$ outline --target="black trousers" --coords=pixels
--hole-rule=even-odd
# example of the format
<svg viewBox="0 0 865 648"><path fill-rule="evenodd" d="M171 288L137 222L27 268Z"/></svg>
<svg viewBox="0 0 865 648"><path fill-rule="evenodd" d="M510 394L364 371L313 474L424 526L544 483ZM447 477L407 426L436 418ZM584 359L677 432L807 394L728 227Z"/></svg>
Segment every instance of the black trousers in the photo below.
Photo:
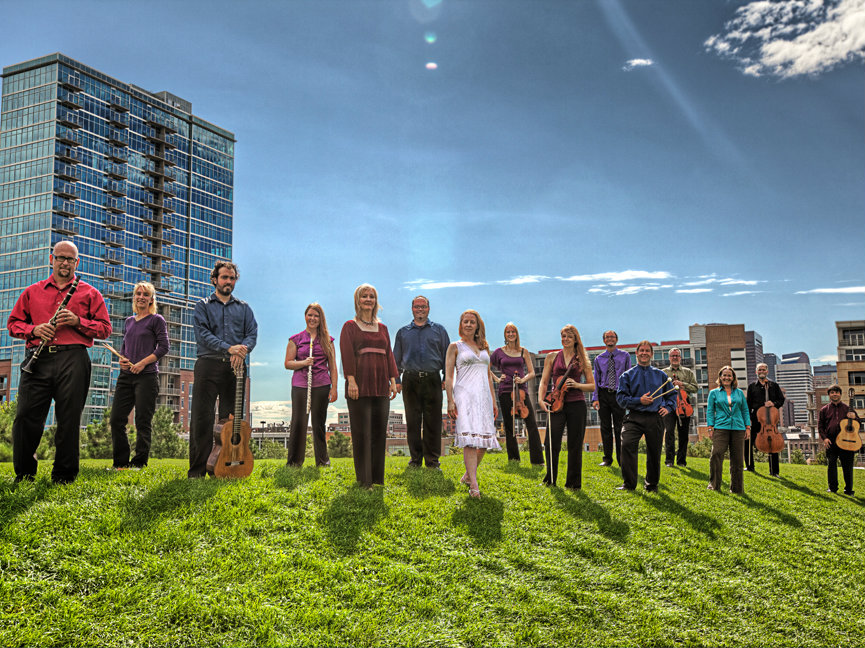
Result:
<svg viewBox="0 0 865 648"><path fill-rule="evenodd" d="M426 466L432 468L439 467L441 448L442 426L442 384L440 372L424 372L423 377L414 372L404 372L402 378L402 394L406 417L407 439L410 455L409 465L419 467L425 462Z"/></svg>
<svg viewBox="0 0 865 648"><path fill-rule="evenodd" d="M756 417L751 417L751 424L750 440L746 442L745 451L745 468L750 471L755 471L754 458L756 451L756 440L758 435L761 430L761 425L759 421ZM768 453L767 458L770 476L779 476L780 458L780 453Z"/></svg>
<svg viewBox="0 0 865 648"><path fill-rule="evenodd" d="M306 411L307 395L307 388L292 386L292 416L289 433L287 460L288 465L299 467L303 465L305 458L307 431L307 415ZM312 427L313 444L316 466L329 466L329 458L326 440L326 433L325 429L329 394L331 385L312 387L310 399L310 412Z"/></svg>
<svg viewBox="0 0 865 648"><path fill-rule="evenodd" d="M841 449L833 442L826 450L826 456L828 463L827 470L828 486L831 491L837 491L838 487L837 464L840 460L845 485L845 492L849 493L854 491L854 459L857 452Z"/></svg>
<svg viewBox="0 0 865 648"><path fill-rule="evenodd" d="M677 464L682 466L686 465L687 459L687 448L689 439L690 421L690 417L679 415L674 411L667 414L663 419L665 430L665 441L666 463L673 463L674 459ZM676 440L678 436L678 452L676 449Z"/></svg>
<svg viewBox="0 0 865 648"><path fill-rule="evenodd" d="M214 408L218 397L219 413L219 420L226 419L233 411L235 398L236 378L228 359L199 357L194 366L194 390L191 410L190 449L188 477L203 477L206 473L206 464L214 442Z"/></svg>
<svg viewBox="0 0 865 648"><path fill-rule="evenodd" d="M509 460L520 461L519 445L513 430L512 401L511 391L498 394L500 409L505 430L506 448ZM530 398L526 394L525 401L529 413L528 417L524 420L528 438L530 459L531 465L544 465L544 454L536 421L534 408Z"/></svg>
<svg viewBox="0 0 865 648"><path fill-rule="evenodd" d="M367 488L374 484L384 485L384 467L386 451L386 440L389 409L389 400L387 396L381 397L362 397L355 400L347 399L352 441L352 449L357 482Z"/></svg>
<svg viewBox="0 0 865 648"><path fill-rule="evenodd" d="M113 467L122 467L130 465L141 467L148 463L152 432L152 420L155 410L159 389L157 372L136 374L121 372L118 378L113 399L110 420L113 450ZM134 456L130 462L130 448L126 431L128 418L134 406L135 412L136 440Z"/></svg>
<svg viewBox="0 0 865 648"><path fill-rule="evenodd" d="M55 458L52 470L52 480L56 482L67 482L75 479L79 471L79 441L81 417L89 389L91 370L91 363L86 348L65 349L52 354L45 349L34 365L32 373L21 372L17 401L17 409L12 431L13 449L13 464L17 480L35 478L38 464L35 454L39 446L52 400L55 405L56 430L55 435Z"/></svg>
<svg viewBox="0 0 865 648"><path fill-rule="evenodd" d="M644 484L647 489L656 489L659 481L660 473L660 465L663 430L662 417L657 413L632 410L626 416L623 424L622 437L622 459L621 468L624 486L630 490L635 489L637 484L638 470L638 449L640 437L645 437L647 450L646 467L646 474Z"/></svg>
<svg viewBox="0 0 865 648"><path fill-rule="evenodd" d="M586 401L566 401L560 411L549 415L550 426L548 443L550 446L545 453L547 460L547 472L543 482L555 485L557 481L558 469L558 463L565 427L568 432L568 451L567 468L565 488L581 488L582 453L585 434L586 412ZM550 452L552 461L550 462Z"/></svg>
<svg viewBox="0 0 865 648"><path fill-rule="evenodd" d="M615 396L615 390L604 388L598 388L598 394L600 430L603 447L603 461L612 465L613 445L615 439L615 451L616 461L621 467L621 432L625 414L625 410L619 406Z"/></svg>

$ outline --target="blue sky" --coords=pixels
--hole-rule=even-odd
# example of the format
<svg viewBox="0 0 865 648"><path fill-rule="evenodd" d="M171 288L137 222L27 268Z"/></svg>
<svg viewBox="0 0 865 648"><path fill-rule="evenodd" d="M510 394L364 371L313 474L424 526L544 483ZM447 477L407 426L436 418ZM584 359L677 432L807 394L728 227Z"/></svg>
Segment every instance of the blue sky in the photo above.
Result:
<svg viewBox="0 0 865 648"><path fill-rule="evenodd" d="M779 354L803 350L816 359L835 355L835 320L865 318L865 263L862 250L865 209L865 112L864 101L865 4L861 0L752 2L637 0L603 1L355 0L211 2L50 2L0 3L0 62L4 66L57 51L151 91L167 90L192 102L194 113L236 133L235 258L242 271L236 294L250 302L261 325L253 381L254 420L286 420L290 375L281 367L287 337L303 328L303 309L311 300L323 303L333 335L353 314L352 291L362 281L376 284L390 332L410 320L410 297L421 292L431 299L431 316L455 335L459 313L475 307L485 319L491 343L498 347L505 322L518 324L523 344L533 350L554 347L562 324L575 323L588 345L600 345L603 330L615 328L623 341L686 339L690 323L741 323L763 335L765 350Z"/></svg>

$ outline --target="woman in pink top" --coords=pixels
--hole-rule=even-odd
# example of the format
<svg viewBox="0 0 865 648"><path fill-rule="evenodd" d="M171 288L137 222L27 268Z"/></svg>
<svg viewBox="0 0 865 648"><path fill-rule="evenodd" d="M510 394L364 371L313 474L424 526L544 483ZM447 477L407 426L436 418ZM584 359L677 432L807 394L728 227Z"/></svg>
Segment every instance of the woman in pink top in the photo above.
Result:
<svg viewBox="0 0 865 648"><path fill-rule="evenodd" d="M351 430L354 463L357 481L364 487L371 488L373 484L383 485L389 403L397 395L396 380L398 374L387 328L377 317L379 308L376 289L368 284L362 284L355 290L354 299L356 316L344 324L340 338L340 347Z"/></svg>
<svg viewBox="0 0 865 648"><path fill-rule="evenodd" d="M328 404L337 400L337 369L333 339L329 334L323 308L315 302L308 305L305 311L306 329L290 337L286 351L284 366L288 370L294 370L292 381L292 416L289 435L287 465L302 467L305 457L308 415L312 417L313 445L316 465L322 467L330 466L326 440L325 427ZM306 388L311 384L309 396Z"/></svg>

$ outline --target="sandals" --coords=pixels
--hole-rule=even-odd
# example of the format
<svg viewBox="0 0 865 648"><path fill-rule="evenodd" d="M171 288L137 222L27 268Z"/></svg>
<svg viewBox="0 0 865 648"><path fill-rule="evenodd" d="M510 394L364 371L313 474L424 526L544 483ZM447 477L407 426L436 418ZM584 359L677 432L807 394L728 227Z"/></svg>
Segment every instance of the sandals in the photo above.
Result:
<svg viewBox="0 0 865 648"><path fill-rule="evenodd" d="M460 483L470 487L470 483L467 474L465 474L459 479Z"/></svg>
<svg viewBox="0 0 865 648"><path fill-rule="evenodd" d="M479 489L471 489L470 487L469 491L469 495L473 498L479 499L481 498L481 494Z"/></svg>

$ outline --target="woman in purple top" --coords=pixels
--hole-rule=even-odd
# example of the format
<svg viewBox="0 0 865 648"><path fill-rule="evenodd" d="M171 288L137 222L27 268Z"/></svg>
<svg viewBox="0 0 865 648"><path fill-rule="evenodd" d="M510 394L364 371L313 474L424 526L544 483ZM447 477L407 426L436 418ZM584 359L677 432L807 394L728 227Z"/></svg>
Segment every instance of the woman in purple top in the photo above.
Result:
<svg viewBox="0 0 865 648"><path fill-rule="evenodd" d="M564 430L568 429L568 458L565 488L581 489L582 454L587 411L585 393L594 391L595 385L590 363L579 333L573 325L568 324L561 329L562 350L548 354L545 360L538 397L541 408L548 413L547 450L545 457L547 461L547 473L543 483L547 485L556 485L559 458ZM550 405L544 400L548 383L554 391L567 372L568 376L564 382L565 391L563 407L557 412L551 412Z"/></svg>
<svg viewBox="0 0 865 648"><path fill-rule="evenodd" d="M149 282L139 282L134 288L132 300L134 315L127 318L124 325L124 336L120 351L120 373L117 380L111 412L110 421L113 449L113 465L114 469L141 468L147 465L151 442L152 420L159 391L158 378L158 360L169 351L169 340L165 319L156 313L155 287ZM128 417L134 406L135 412L136 440L134 457L130 460L130 448L126 432Z"/></svg>
<svg viewBox="0 0 865 648"><path fill-rule="evenodd" d="M512 323L508 323L504 329L505 346L496 349L491 355L490 364L501 372L501 377L493 376L498 385L497 390L505 432L508 459L519 462L520 458L519 446L514 431L514 417L512 413L513 385L514 379L524 395L529 414L524 420L529 444L530 461L534 465L544 465L543 452L533 406L529 397L527 383L536 376L529 351L521 346L517 327Z"/></svg>
<svg viewBox="0 0 865 648"><path fill-rule="evenodd" d="M330 465L326 441L325 427L328 404L337 400L337 370L333 339L329 334L323 308L315 302L308 305L305 310L306 330L290 337L287 347L284 366L288 370L294 370L292 381L292 416L289 435L287 465L301 467L305 458L308 415L311 413L313 444L316 466L325 467ZM307 388L311 381L311 388L308 395Z"/></svg>

